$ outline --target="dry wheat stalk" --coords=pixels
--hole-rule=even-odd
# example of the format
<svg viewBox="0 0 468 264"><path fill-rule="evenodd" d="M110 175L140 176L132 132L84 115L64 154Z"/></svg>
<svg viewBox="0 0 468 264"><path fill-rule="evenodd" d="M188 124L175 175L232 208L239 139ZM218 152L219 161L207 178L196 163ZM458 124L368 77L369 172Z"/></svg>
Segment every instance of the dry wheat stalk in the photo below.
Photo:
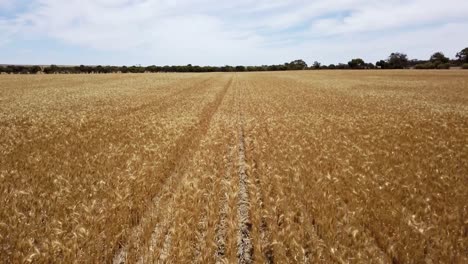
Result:
<svg viewBox="0 0 468 264"><path fill-rule="evenodd" d="M89 263L115 262L230 263L392 263L464 263L468 261L466 229L468 185L468 76L462 71L433 72L405 71L305 71L301 72L222 74L176 74L0 76L0 254L6 263L84 262Z"/></svg>

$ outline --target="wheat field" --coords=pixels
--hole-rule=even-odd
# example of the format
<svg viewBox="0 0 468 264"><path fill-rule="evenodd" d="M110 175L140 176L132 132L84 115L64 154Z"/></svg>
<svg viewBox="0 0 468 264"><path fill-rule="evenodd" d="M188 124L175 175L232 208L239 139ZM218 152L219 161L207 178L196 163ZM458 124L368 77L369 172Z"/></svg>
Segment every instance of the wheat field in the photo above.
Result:
<svg viewBox="0 0 468 264"><path fill-rule="evenodd" d="M0 83L0 263L415 263L468 263L468 73L461 71L383 71L306 71L247 73L65 75L1 75Z"/></svg>

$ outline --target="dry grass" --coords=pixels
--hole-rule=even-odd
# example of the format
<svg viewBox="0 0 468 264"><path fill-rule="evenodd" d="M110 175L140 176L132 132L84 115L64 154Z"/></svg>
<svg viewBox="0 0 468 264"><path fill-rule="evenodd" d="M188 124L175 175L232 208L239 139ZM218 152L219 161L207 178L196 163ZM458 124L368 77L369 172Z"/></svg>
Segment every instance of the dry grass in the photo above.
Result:
<svg viewBox="0 0 468 264"><path fill-rule="evenodd" d="M0 76L0 203L0 262L10 263L33 262L37 263L66 262L100 263L104 262L239 263L468 263L468 187L468 75L461 71L315 71L301 72L227 74L190 74Z"/></svg>

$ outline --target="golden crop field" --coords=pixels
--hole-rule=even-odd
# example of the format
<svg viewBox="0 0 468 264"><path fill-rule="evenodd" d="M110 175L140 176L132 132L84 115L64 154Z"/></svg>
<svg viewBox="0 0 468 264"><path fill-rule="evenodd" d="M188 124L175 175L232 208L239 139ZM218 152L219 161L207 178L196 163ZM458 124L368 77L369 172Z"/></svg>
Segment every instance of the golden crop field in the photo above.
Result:
<svg viewBox="0 0 468 264"><path fill-rule="evenodd" d="M1 75L0 83L0 263L378 263L468 263L468 72L459 70L443 71L316 71L244 73L66 75Z"/></svg>

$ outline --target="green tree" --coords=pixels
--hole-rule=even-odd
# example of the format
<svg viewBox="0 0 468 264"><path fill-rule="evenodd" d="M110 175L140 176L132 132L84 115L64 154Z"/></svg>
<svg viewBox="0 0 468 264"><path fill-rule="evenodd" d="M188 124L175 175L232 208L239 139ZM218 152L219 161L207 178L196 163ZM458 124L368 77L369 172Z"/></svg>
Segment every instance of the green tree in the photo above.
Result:
<svg viewBox="0 0 468 264"><path fill-rule="evenodd" d="M313 69L320 69L321 67L321 63L317 61L314 61L313 65L312 66Z"/></svg>
<svg viewBox="0 0 468 264"><path fill-rule="evenodd" d="M434 64L436 67L441 64L445 64L449 62L450 60L441 52L435 52L430 58L430 62Z"/></svg>
<svg viewBox="0 0 468 264"><path fill-rule="evenodd" d="M336 69L344 70L345 69L349 69L349 65L341 63L340 62L337 66L336 64Z"/></svg>
<svg viewBox="0 0 468 264"><path fill-rule="evenodd" d="M51 65L48 67L44 69L44 72L48 74L58 73L60 72L60 68L56 65L52 65L54 64Z"/></svg>
<svg viewBox="0 0 468 264"><path fill-rule="evenodd" d="M357 59L352 59L352 60L348 62L349 67L352 69L364 69L366 67L366 63L360 58L355 58Z"/></svg>
<svg viewBox="0 0 468 264"><path fill-rule="evenodd" d="M80 73L87 73L87 67L83 65L79 65L78 67L75 67L75 72Z"/></svg>
<svg viewBox="0 0 468 264"><path fill-rule="evenodd" d="M403 69L408 67L409 62L408 57L406 54L397 52L395 53L391 53L387 61L388 67L392 69Z"/></svg>
<svg viewBox="0 0 468 264"><path fill-rule="evenodd" d="M289 63L285 63L286 68L289 70L303 70L307 68L308 66L306 62L300 59L299 60L295 60Z"/></svg>
<svg viewBox="0 0 468 264"><path fill-rule="evenodd" d="M458 58L459 63L463 64L468 63L468 47L466 48L465 48L456 54L457 60Z"/></svg>
<svg viewBox="0 0 468 264"><path fill-rule="evenodd" d="M127 66L124 66L120 67L121 74L122 73L128 73L129 71L128 67Z"/></svg>
<svg viewBox="0 0 468 264"><path fill-rule="evenodd" d="M237 72L242 72L246 71L246 70L245 66L236 66L235 69Z"/></svg>
<svg viewBox="0 0 468 264"><path fill-rule="evenodd" d="M417 69L425 70L428 69L434 69L436 67L433 63L429 62L425 62L427 63L420 63L415 65L414 68Z"/></svg>
<svg viewBox="0 0 468 264"><path fill-rule="evenodd" d="M153 65L146 67L146 71L153 73L159 72L157 71L159 70L157 66Z"/></svg>
<svg viewBox="0 0 468 264"><path fill-rule="evenodd" d="M384 69L388 68L388 65L386 61L382 60L381 60L377 62L376 61L376 66L382 68L380 69Z"/></svg>
<svg viewBox="0 0 468 264"><path fill-rule="evenodd" d="M8 67L4 67L3 72L4 72L8 74L14 73L13 72L11 68L7 66Z"/></svg>
<svg viewBox="0 0 468 264"><path fill-rule="evenodd" d="M41 68L40 66L32 66L29 71L31 72L29 73L35 74L43 70Z"/></svg>
<svg viewBox="0 0 468 264"><path fill-rule="evenodd" d="M235 70L234 67L227 65L225 66L223 66L219 69L223 72L233 72Z"/></svg>

